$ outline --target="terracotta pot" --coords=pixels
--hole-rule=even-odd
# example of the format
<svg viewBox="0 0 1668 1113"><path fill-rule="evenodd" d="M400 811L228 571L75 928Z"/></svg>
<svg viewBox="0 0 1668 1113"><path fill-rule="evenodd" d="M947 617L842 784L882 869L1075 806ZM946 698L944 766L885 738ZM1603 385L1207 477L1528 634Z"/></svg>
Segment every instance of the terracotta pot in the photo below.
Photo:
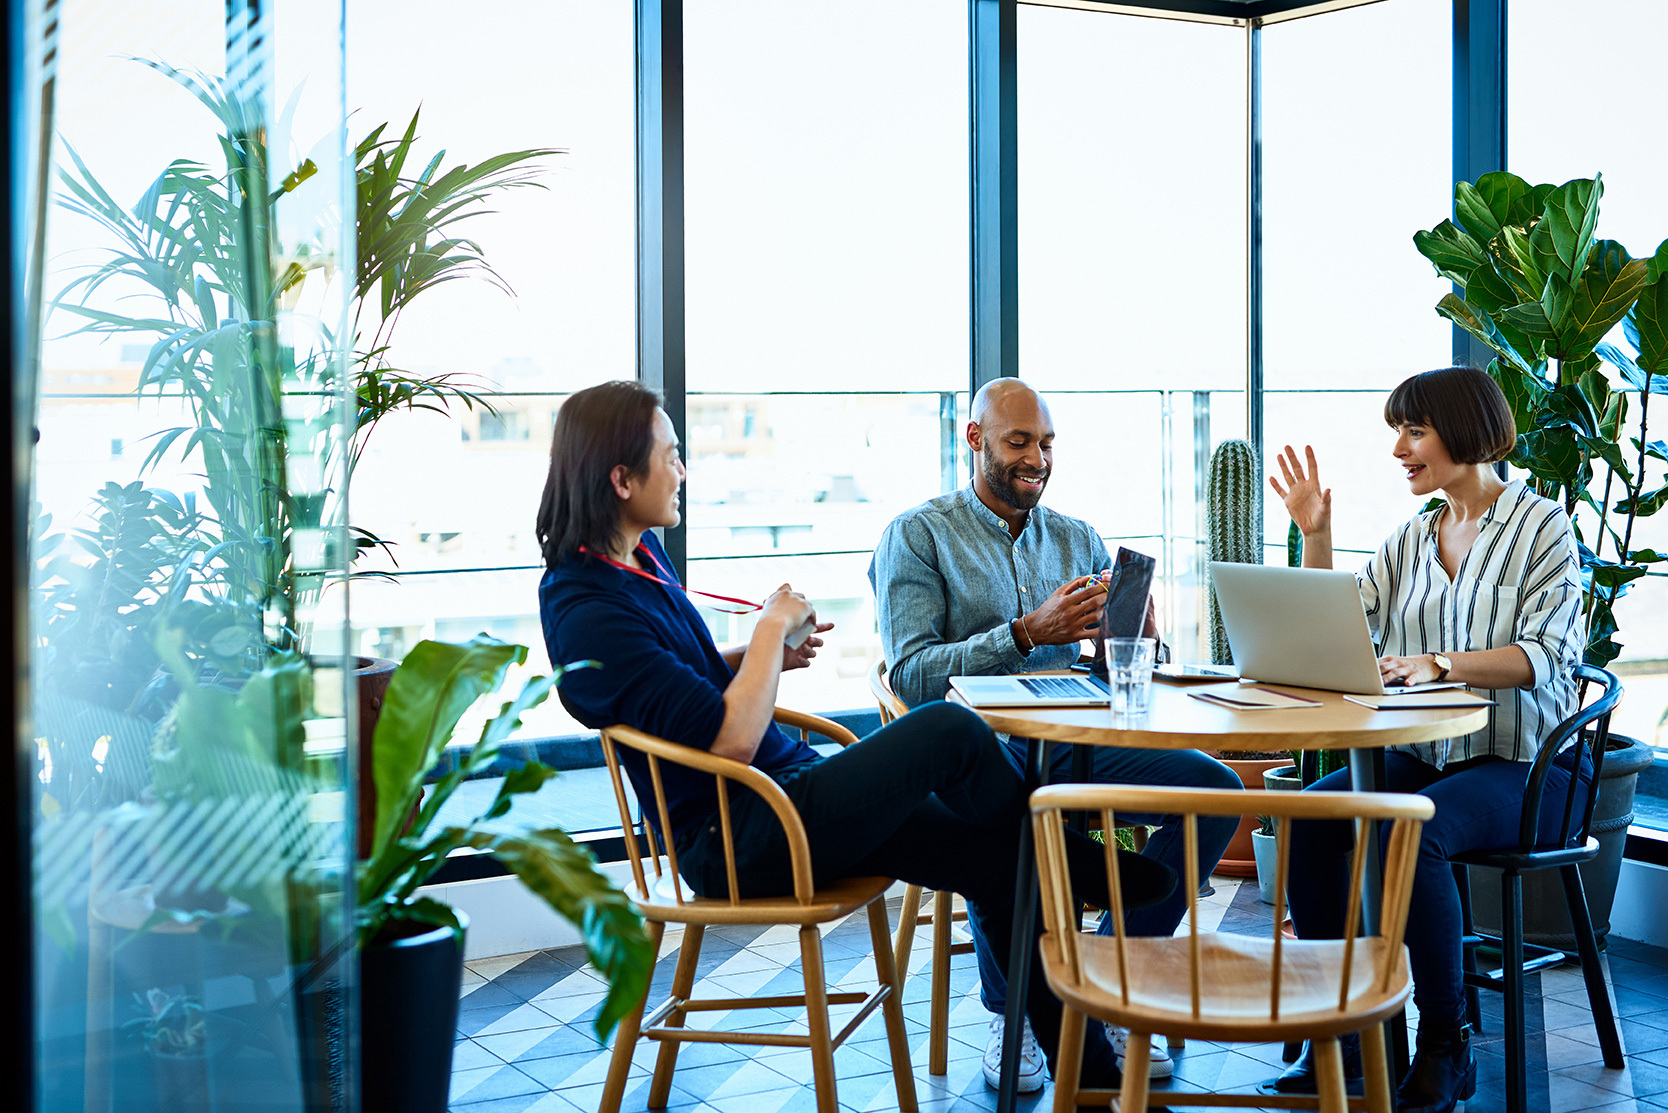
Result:
<svg viewBox="0 0 1668 1113"><path fill-rule="evenodd" d="M393 673L398 663L390 659L355 657L354 683L357 696L357 782L356 831L357 857L362 860L370 856L375 827L376 799L372 741L377 720Z"/></svg>
<svg viewBox="0 0 1668 1113"><path fill-rule="evenodd" d="M1255 816L1247 816L1242 819L1222 858L1212 872L1223 876L1249 878L1257 874L1251 835L1259 826ZM1225 756L1218 758L1238 775L1247 789L1263 789L1263 771L1292 765L1290 755L1265 759L1238 759Z"/></svg>

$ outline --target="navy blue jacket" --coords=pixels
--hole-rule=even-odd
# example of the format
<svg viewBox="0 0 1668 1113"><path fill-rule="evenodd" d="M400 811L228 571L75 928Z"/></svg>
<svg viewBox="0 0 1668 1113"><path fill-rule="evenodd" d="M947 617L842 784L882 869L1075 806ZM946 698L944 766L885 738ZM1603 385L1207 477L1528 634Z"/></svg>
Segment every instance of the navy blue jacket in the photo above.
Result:
<svg viewBox="0 0 1668 1113"><path fill-rule="evenodd" d="M702 618L681 589L665 586L581 554L545 572L539 588L540 614L546 644L553 666L592 658L602 667L568 672L559 688L564 703L579 722L593 729L622 723L666 740L708 751L724 720L723 692L735 675L717 649ZM714 776L662 763L661 770L676 846L717 813ZM751 764L768 774L819 757L807 743L787 737L773 722L767 729ZM638 752L622 748L619 753L640 800L654 799L646 760ZM644 533L642 543L671 576L671 562L652 533Z"/></svg>

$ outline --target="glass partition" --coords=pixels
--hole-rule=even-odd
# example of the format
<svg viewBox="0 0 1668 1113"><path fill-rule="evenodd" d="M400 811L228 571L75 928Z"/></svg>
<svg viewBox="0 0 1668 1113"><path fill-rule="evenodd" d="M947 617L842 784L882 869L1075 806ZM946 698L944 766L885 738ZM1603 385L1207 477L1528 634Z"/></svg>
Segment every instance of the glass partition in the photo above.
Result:
<svg viewBox="0 0 1668 1113"><path fill-rule="evenodd" d="M353 427L346 386L353 363L353 168L344 131L341 5L145 4L113 12L87 0L56 4L57 80L42 110L53 126L41 287L44 302L31 558L32 736L37 1109L94 1112L346 1109L354 1094L351 935L351 678L347 676L345 470Z"/></svg>
<svg viewBox="0 0 1668 1113"><path fill-rule="evenodd" d="M1510 168L1532 182L1559 182L1602 174L1604 187L1597 236L1618 240L1635 256L1649 256L1668 238L1668 151L1655 137L1660 134L1657 48L1668 36L1668 7L1634 0L1592 0L1576 9L1547 0L1512 0L1509 32ZM1657 766L1640 776L1635 808L1638 822L1668 830L1668 626L1660 618L1668 609L1668 575L1656 565L1615 607L1623 654L1610 666L1621 675L1628 694L1613 718L1613 730L1652 743L1658 748ZM1595 113L1565 97L1549 71L1569 58L1604 57L1607 111ZM1638 519L1630 547L1668 549L1668 514ZM1652 404L1649 440L1660 440L1668 423L1659 398ZM1624 442L1637 435L1638 395L1634 393ZM1617 329L1610 339L1625 350L1633 350ZM1621 385L1620 378L1611 370L1612 384Z"/></svg>

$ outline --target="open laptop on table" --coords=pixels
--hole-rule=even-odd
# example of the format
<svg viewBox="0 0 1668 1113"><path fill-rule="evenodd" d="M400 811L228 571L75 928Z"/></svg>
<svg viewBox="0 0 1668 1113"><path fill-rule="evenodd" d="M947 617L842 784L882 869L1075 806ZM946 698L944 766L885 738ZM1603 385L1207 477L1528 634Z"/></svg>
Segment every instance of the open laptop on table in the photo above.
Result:
<svg viewBox="0 0 1668 1113"><path fill-rule="evenodd" d="M1464 686L1454 682L1385 688L1353 572L1304 569L1213 561L1209 565L1226 634L1241 676L1264 682L1375 696L1422 693Z"/></svg>
<svg viewBox="0 0 1668 1113"><path fill-rule="evenodd" d="M983 676L951 676L950 685L970 707L1039 707L1108 706L1112 696L1103 661L1090 674ZM1142 631L1155 563L1152 557L1120 546L1110 573L1107 596L1103 606L1095 641L1100 642L1102 628L1113 636L1138 636Z"/></svg>

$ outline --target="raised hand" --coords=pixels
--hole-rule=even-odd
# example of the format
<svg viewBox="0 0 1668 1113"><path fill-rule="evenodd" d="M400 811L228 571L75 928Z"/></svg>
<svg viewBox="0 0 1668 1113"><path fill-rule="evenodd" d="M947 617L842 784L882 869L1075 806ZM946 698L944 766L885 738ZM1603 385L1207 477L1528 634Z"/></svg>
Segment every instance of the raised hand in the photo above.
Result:
<svg viewBox="0 0 1668 1113"><path fill-rule="evenodd" d="M1307 471L1292 447L1288 444L1277 460L1286 485L1270 474L1269 481L1275 492L1282 498L1289 515L1306 538L1322 535L1329 536L1332 505L1332 491L1320 485L1316 456L1311 446L1306 446Z"/></svg>

